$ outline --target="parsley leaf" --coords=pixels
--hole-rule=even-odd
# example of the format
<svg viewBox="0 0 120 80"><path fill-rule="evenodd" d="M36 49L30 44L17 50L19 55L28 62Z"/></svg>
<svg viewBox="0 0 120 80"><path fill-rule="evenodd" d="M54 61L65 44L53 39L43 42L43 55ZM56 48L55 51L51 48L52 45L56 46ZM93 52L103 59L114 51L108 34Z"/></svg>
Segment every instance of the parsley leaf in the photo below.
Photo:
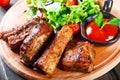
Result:
<svg viewBox="0 0 120 80"><path fill-rule="evenodd" d="M119 26L120 22L120 19L118 18L114 18L112 19L108 22L104 22L104 18L102 12L100 12L97 18L95 18L96 25L97 24L100 28L100 30L102 30L104 26L104 25L109 24Z"/></svg>
<svg viewBox="0 0 120 80"><path fill-rule="evenodd" d="M110 20L107 24L111 24L114 25L119 26L120 20L119 18L114 18Z"/></svg>
<svg viewBox="0 0 120 80"><path fill-rule="evenodd" d="M100 27L101 27L104 21L104 18L102 13L101 11L98 15L97 19L96 17L95 20L96 24Z"/></svg>

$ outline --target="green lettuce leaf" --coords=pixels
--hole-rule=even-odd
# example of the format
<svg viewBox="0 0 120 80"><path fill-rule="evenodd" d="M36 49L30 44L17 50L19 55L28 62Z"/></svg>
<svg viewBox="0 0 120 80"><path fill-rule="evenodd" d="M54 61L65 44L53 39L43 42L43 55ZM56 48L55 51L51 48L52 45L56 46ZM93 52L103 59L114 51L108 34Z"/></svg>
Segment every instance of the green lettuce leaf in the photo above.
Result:
<svg viewBox="0 0 120 80"><path fill-rule="evenodd" d="M45 6L46 3L50 1L53 1L51 0L27 0L28 6L33 6L31 7L34 7L32 9L29 7L29 9L26 13L26 17L30 19L31 18L32 18L36 15L36 11L40 8L43 8L44 10L44 15L46 19L49 23L50 25L51 23L51 27L52 25L54 29L58 29L62 27L64 25L70 23L77 23L81 22L80 23L84 20L89 16L93 15L99 12L100 12L100 8L98 4L96 4L96 0L83 0L82 2L79 0L79 4L77 5L71 6L67 6L66 4L66 0L54 0L54 3L47 6Z"/></svg>

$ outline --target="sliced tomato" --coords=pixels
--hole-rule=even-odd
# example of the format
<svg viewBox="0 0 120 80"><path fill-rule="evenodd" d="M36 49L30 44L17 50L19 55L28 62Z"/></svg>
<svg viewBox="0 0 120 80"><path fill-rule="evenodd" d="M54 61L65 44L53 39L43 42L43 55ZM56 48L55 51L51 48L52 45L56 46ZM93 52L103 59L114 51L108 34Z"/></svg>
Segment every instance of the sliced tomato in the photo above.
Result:
<svg viewBox="0 0 120 80"><path fill-rule="evenodd" d="M10 1L11 0L0 0L0 6L5 6L9 5Z"/></svg>
<svg viewBox="0 0 120 80"><path fill-rule="evenodd" d="M78 1L76 0L67 0L67 3L65 3L69 6L76 5L78 4Z"/></svg>

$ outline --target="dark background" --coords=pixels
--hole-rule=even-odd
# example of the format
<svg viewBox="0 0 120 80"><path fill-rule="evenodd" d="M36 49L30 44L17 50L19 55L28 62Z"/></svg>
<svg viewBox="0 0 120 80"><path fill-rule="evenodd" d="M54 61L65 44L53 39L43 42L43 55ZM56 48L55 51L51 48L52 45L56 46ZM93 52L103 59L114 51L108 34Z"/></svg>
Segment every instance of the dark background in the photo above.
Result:
<svg viewBox="0 0 120 80"><path fill-rule="evenodd" d="M25 79L18 75L9 68L0 57L0 80L25 80ZM116 67L104 75L96 79L97 80L120 80L120 62ZM2 19L7 10L15 3L16 3L17 0L11 0L10 5L6 7L0 7L0 23Z"/></svg>

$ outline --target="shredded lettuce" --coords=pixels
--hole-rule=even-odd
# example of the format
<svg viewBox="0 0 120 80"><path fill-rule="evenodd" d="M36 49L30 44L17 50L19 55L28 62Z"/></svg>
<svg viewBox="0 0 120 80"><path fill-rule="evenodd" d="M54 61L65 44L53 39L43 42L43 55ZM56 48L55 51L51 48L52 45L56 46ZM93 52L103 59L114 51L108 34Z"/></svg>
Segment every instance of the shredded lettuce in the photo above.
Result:
<svg viewBox="0 0 120 80"><path fill-rule="evenodd" d="M28 0L26 1L29 7L29 10L27 11L25 16L29 19L35 17L36 15L36 13L37 9L42 8L44 9L44 15L46 19L51 25L51 27L52 25L54 29L58 29L62 26L71 22L72 23L76 23L81 22L86 18L89 16L93 15L99 12L100 12L100 8L98 4L96 4L96 0L83 0L81 3L80 0L79 1L79 4L77 5L72 6L68 6L64 3L66 3L66 0L54 0L54 3L47 6L44 5L48 2L50 2L53 0Z"/></svg>
<svg viewBox="0 0 120 80"><path fill-rule="evenodd" d="M33 18L36 14L37 10L37 8L33 6L29 6L29 7L26 13L25 14L25 18L29 20L29 19Z"/></svg>

